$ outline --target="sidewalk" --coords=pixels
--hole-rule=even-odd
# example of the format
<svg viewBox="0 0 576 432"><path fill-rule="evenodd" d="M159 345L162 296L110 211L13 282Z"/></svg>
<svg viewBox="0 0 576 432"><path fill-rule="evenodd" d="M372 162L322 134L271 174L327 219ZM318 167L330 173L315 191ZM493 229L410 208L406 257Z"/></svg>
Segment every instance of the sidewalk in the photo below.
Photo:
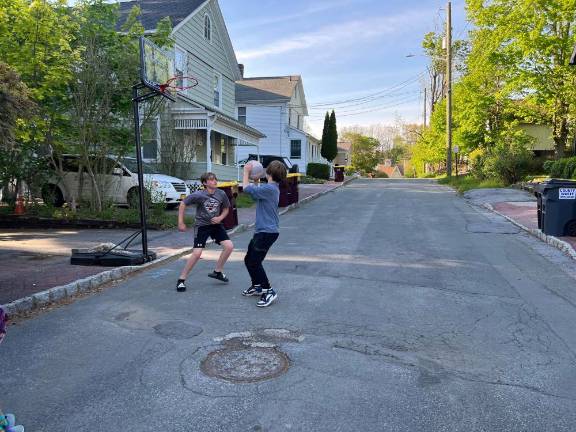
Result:
<svg viewBox="0 0 576 432"><path fill-rule="evenodd" d="M191 251L192 231L181 233L176 230L166 231L148 231L148 247L157 253L158 258L154 262L138 267L119 267L73 266L69 264L71 248L88 248L104 242L119 242L136 230L44 229L1 229L0 234L0 305L4 305L11 313L26 311L94 288L105 283L125 277L129 273L158 265L185 255ZM299 199L300 203L310 200L340 187L342 183L328 182L324 184L303 184L299 186ZM238 209L239 226L229 232L233 234L248 229L255 222L255 207ZM137 249L141 247L140 242L133 242L129 248ZM282 214L295 206L280 210Z"/></svg>
<svg viewBox="0 0 576 432"><path fill-rule="evenodd" d="M535 196L528 191L511 189L479 189L468 191L463 196L474 204L487 208L503 216L519 227L546 242L554 246L576 259L576 237L556 237L547 235L538 229L537 208L537 202Z"/></svg>

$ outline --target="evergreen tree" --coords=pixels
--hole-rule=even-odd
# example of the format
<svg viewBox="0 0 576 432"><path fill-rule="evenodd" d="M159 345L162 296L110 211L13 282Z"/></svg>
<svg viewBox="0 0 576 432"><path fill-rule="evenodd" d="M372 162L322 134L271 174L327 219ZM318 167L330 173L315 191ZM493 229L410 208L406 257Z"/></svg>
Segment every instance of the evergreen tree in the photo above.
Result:
<svg viewBox="0 0 576 432"><path fill-rule="evenodd" d="M329 139L330 121L330 117L328 112L326 112L324 122L322 135L321 146L321 156L326 159L329 160L327 156L327 150L329 146Z"/></svg>
<svg viewBox="0 0 576 432"><path fill-rule="evenodd" d="M336 117L333 109L329 121L329 131L328 135L329 139L328 138L329 145L326 152L327 155L326 160L333 161L336 157L338 153L337 145L338 141L338 135L336 121Z"/></svg>

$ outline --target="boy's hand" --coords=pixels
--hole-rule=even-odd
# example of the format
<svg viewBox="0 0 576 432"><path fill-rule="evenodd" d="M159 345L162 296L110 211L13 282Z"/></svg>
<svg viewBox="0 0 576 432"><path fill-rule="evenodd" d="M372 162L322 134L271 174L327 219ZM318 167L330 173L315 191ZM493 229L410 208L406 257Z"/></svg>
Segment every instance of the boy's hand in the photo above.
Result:
<svg viewBox="0 0 576 432"><path fill-rule="evenodd" d="M218 217L214 217L210 219L212 224L217 224L221 223L222 219L223 218Z"/></svg>
<svg viewBox="0 0 576 432"><path fill-rule="evenodd" d="M185 232L187 229L186 224L182 222L179 222L178 225L178 230L181 232Z"/></svg>

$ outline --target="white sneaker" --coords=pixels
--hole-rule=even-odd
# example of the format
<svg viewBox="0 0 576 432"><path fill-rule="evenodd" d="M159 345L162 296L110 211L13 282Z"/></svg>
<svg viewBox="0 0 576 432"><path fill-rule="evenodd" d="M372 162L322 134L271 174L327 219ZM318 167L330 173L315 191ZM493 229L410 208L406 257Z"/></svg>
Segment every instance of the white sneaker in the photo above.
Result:
<svg viewBox="0 0 576 432"><path fill-rule="evenodd" d="M274 302L277 297L277 293L272 289L269 289L267 293L263 294L262 295L260 299L257 303L258 308L259 307L266 307L270 305Z"/></svg>

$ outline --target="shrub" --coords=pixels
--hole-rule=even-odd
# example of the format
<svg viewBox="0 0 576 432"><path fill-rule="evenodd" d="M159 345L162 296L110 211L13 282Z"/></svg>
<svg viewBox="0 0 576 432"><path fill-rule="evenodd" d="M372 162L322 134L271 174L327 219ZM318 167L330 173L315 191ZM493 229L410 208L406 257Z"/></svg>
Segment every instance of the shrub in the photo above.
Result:
<svg viewBox="0 0 576 432"><path fill-rule="evenodd" d="M526 148L525 140L514 136L507 136L493 148L489 152L485 160L483 171L488 177L498 179L506 185L510 185L519 181L528 173L532 157L532 152Z"/></svg>
<svg viewBox="0 0 576 432"><path fill-rule="evenodd" d="M330 166L326 164L316 163L309 163L307 166L307 170L306 175L312 177L328 180L330 176Z"/></svg>
<svg viewBox="0 0 576 432"><path fill-rule="evenodd" d="M553 166L554 165L556 161L554 160L548 160L543 163L543 169L545 173L550 174Z"/></svg>
<svg viewBox="0 0 576 432"><path fill-rule="evenodd" d="M551 177L555 177L559 178L563 177L565 167L567 163L567 159L559 159L554 162L551 167L550 174Z"/></svg>
<svg viewBox="0 0 576 432"><path fill-rule="evenodd" d="M375 172L374 174L374 178L389 178L388 174L387 174L384 172Z"/></svg>
<svg viewBox="0 0 576 432"><path fill-rule="evenodd" d="M312 177L308 176L302 176L300 177L299 178L299 183L302 184L324 184L325 182L325 180Z"/></svg>
<svg viewBox="0 0 576 432"><path fill-rule="evenodd" d="M486 155L486 151L482 148L478 148L470 152L469 157L469 162L470 172L475 178L480 179L484 179L486 176L485 169Z"/></svg>
<svg viewBox="0 0 576 432"><path fill-rule="evenodd" d="M349 176L353 175L356 171L357 171L355 167L351 165L347 165L349 166L345 166L345 174Z"/></svg>

